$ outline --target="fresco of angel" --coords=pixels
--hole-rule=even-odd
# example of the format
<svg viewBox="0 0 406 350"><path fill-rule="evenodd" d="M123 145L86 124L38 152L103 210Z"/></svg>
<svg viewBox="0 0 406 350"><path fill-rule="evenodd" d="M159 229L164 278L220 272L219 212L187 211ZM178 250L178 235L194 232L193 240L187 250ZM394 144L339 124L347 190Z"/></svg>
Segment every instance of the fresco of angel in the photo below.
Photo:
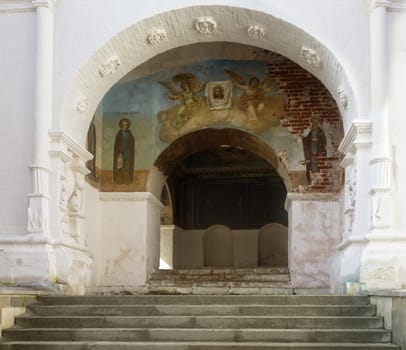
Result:
<svg viewBox="0 0 406 350"><path fill-rule="evenodd" d="M261 81L261 80L256 77L249 78L248 85L244 78L239 74L229 70L224 70L230 77L236 87L244 91L239 98L238 107L243 110L247 111L248 117L254 120L258 119L257 114L263 110L265 105L264 100L266 94L272 91L272 87L268 86L272 83L275 83L275 80L270 76L267 77Z"/></svg>
<svg viewBox="0 0 406 350"><path fill-rule="evenodd" d="M186 122L189 119L197 112L202 105L202 97L197 95L201 91L205 88L206 83L200 84L192 73L178 73L172 79L173 83L169 81L160 81L158 82L170 91L165 95L172 100L179 100L180 102L174 118L171 123L172 127L177 128L181 128ZM177 88L179 84L180 89Z"/></svg>

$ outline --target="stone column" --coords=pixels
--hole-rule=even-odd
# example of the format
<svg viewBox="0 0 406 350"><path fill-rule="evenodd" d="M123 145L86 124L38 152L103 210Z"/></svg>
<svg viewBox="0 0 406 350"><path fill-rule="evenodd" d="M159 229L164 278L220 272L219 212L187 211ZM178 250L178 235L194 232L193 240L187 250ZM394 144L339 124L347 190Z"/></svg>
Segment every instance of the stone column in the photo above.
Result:
<svg viewBox="0 0 406 350"><path fill-rule="evenodd" d="M53 61L54 49L53 45L54 27L54 0L33 0L32 3L36 10L37 21L36 19L37 32L36 41L35 88L34 125L33 136L33 162L31 166L33 186L32 193L28 195L29 199L27 231L30 233L41 234L48 237L49 231L49 192L48 188L49 174L48 133L50 126L52 114L52 99Z"/></svg>
<svg viewBox="0 0 406 350"><path fill-rule="evenodd" d="M387 10L393 5L391 0L370 0L370 41L371 73L371 115L373 123L373 147L370 165L372 180L370 191L371 201L371 225L369 234L366 236L368 243L361 257L360 279L364 289L370 292L376 290L404 289L406 285L406 235L396 231L393 216L393 196L391 147L389 141L389 132L388 59L388 51Z"/></svg>
<svg viewBox="0 0 406 350"><path fill-rule="evenodd" d="M392 214L393 201L391 191L391 175L392 161L390 151L389 139L388 82L388 78L387 15L387 8L391 2L390 0L370 0L370 65L371 87L371 115L373 123L373 142L372 157L370 161L372 180L370 192L372 199L372 232L385 231L392 228L393 223Z"/></svg>

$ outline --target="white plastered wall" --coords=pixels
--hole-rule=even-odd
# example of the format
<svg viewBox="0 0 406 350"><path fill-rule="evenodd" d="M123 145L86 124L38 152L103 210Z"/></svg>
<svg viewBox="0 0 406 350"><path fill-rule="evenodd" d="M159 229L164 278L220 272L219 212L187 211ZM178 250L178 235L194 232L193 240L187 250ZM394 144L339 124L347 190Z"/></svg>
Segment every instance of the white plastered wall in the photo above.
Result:
<svg viewBox="0 0 406 350"><path fill-rule="evenodd" d="M27 200L26 196L31 190L30 166L32 159L32 144L34 85L34 69L35 37L35 13L31 12L15 13L2 12L0 8L0 33L3 33L0 43L0 106L1 110L0 115L1 124L0 131L0 147L1 151L0 162L0 238L25 235L27 221ZM4 33L13 33L7 37Z"/></svg>

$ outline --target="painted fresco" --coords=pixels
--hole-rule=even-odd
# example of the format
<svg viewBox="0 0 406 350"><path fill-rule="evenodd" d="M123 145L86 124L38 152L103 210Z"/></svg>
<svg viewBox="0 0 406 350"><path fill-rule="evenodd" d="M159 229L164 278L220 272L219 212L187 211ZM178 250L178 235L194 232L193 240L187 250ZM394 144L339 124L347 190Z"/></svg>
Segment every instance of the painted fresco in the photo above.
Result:
<svg viewBox="0 0 406 350"><path fill-rule="evenodd" d="M173 68L114 85L103 99L96 111L98 129L96 146L96 174L92 179L100 184L99 188L104 191L144 191L149 170L161 152L173 141L191 132L205 128L237 128L256 135L273 148L292 178L296 177L304 187L332 187L339 183L339 174L325 172L320 165L332 168L329 163L338 161L337 149L342 133L339 115L336 104L322 84L307 72L284 57L271 53L269 61L239 60L211 60Z"/></svg>
<svg viewBox="0 0 406 350"><path fill-rule="evenodd" d="M180 73L174 76L171 81L160 81L160 84L170 91L165 95L175 103L170 108L157 114L162 124L160 135L161 141L170 142L187 133L209 126L230 126L240 128L255 133L260 134L270 127L279 125L280 119L284 115L285 95L278 91L276 80L269 76L265 76L265 72L256 72L262 75L245 78L242 74L224 68L224 72L228 75L229 80L217 81L198 81L195 75L191 73Z"/></svg>

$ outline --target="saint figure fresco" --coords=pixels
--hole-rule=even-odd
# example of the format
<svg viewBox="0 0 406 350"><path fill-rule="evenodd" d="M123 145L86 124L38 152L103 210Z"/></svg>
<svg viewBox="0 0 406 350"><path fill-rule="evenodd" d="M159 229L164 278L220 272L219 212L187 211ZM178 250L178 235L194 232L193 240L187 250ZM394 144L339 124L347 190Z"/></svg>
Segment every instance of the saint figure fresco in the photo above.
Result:
<svg viewBox="0 0 406 350"><path fill-rule="evenodd" d="M119 125L120 129L117 134L115 138L114 148L113 171L113 182L117 184L128 184L132 183L133 178L134 166L134 138L132 133L130 129L131 122L128 118L124 118L119 121Z"/></svg>
<svg viewBox="0 0 406 350"><path fill-rule="evenodd" d="M327 154L326 146L327 144L325 133L321 127L321 120L317 117L313 117L311 121L311 125L306 129L304 131L302 140L303 144L305 158L306 168L306 174L308 183L311 183L311 173L319 172L319 168L316 156L326 156Z"/></svg>

